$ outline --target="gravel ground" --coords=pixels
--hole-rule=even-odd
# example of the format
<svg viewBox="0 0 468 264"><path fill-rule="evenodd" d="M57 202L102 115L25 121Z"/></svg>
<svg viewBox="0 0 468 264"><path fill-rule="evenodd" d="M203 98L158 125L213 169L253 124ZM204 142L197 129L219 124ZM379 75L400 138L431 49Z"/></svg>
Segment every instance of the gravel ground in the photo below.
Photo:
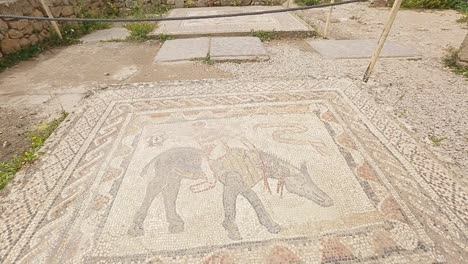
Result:
<svg viewBox="0 0 468 264"><path fill-rule="evenodd" d="M274 41L266 44L272 58L266 62L237 64L233 63L214 64L217 68L240 78L293 78L304 77L322 79L349 78L354 80L374 95L375 99L388 113L396 118L422 142L436 154L438 158L457 174L460 182L465 188L468 184L468 166L468 81L461 76L455 74L445 67L442 60L450 46L457 47L462 43L468 27L455 21L461 16L455 11L419 11L401 10L389 39L403 45L414 48L422 54L422 58L418 60L394 59L381 59L369 83L365 84L360 81L370 60L325 60L302 40L292 41ZM377 39L381 32L388 13L388 9L367 8L365 4L356 4L336 8L330 38L339 39ZM301 12L300 17L321 28L326 15L325 10ZM443 139L438 145L430 139Z"/></svg>

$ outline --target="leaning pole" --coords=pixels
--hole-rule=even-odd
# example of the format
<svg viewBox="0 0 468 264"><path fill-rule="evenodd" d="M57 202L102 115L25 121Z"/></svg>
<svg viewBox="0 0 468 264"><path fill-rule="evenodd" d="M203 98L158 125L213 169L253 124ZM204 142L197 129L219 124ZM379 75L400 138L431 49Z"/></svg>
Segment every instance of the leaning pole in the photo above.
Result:
<svg viewBox="0 0 468 264"><path fill-rule="evenodd" d="M382 50L386 40L390 32L395 19L400 7L403 0L395 0L388 19L384 29L379 40L377 47L373 54L370 62L364 75L363 80L363 81L367 83L371 74L372 73L378 59Z"/></svg>

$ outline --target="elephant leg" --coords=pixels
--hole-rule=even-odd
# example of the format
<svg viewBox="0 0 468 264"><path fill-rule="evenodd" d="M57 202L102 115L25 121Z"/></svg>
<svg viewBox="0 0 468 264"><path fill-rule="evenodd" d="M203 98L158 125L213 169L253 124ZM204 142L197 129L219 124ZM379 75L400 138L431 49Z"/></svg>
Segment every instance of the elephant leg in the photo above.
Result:
<svg viewBox="0 0 468 264"><path fill-rule="evenodd" d="M269 232L272 233L278 233L281 231L281 227L273 220L260 199L256 193L251 189L250 188L246 188L246 189L240 192L240 194L246 198L252 206L256 213L260 223L261 224L266 227Z"/></svg>
<svg viewBox="0 0 468 264"><path fill-rule="evenodd" d="M168 183L166 188L163 191L164 203L167 221L169 225L168 229L170 233L178 233L184 231L184 222L178 213L177 214L176 202L180 187L181 178L171 178Z"/></svg>
<svg viewBox="0 0 468 264"><path fill-rule="evenodd" d="M228 237L233 240L241 240L242 238L235 220L236 216L236 202L238 195L240 191L240 183L242 179L239 174L231 172L226 174L224 185L223 196L223 205L225 213L225 218L222 224L228 234Z"/></svg>
<svg viewBox="0 0 468 264"><path fill-rule="evenodd" d="M144 234L143 224L147 214L148 210L156 196L162 191L166 184L164 177L156 177L152 179L148 185L147 185L144 199L142 203L137 211L134 216L133 223L132 227L129 229L128 234L134 236L139 236Z"/></svg>

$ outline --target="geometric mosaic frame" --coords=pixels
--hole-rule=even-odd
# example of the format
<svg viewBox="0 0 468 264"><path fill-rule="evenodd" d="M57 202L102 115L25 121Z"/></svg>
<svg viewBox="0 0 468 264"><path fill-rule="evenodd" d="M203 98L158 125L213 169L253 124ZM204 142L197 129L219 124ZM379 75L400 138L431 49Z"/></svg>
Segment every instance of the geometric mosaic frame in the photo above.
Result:
<svg viewBox="0 0 468 264"><path fill-rule="evenodd" d="M352 263L356 262L371 263L377 262L396 263L463 262L466 254L466 193L452 180L453 176L406 132L373 103L369 96L350 81L278 80L269 82L212 80L114 86L87 99L81 110L72 116L46 144L48 151L35 166L22 171L0 195L0 259L2 263L59 261L68 258L81 262L163 262L178 263L226 260L269 262L286 255L289 259L311 263ZM306 102L314 104L315 108L313 112L326 128L355 172L357 178L370 199L385 217L385 228L366 234L364 229L357 232L329 232L314 240L309 237L298 237L282 240L232 243L228 246L207 248L191 251L165 254L149 250L142 254L125 257L109 257L95 248L103 224L97 224L100 218L105 219L123 176L122 171L115 171L96 176L112 146L113 142L126 115L141 112L183 110L188 115L197 115L196 107L221 106L225 107L257 104L269 107L254 111L291 111L283 107L272 107L276 103L302 105ZM374 241L388 241L371 247L375 250L367 255L361 250L364 235ZM358 164L352 159L357 147L366 160ZM402 235L412 233L417 234L412 238L399 240L392 232ZM375 189L385 189L389 194L379 198ZM318 249L316 254L307 255L311 245ZM249 252L251 259L242 259ZM91 197L87 193L100 194ZM94 179L106 179L99 182Z"/></svg>

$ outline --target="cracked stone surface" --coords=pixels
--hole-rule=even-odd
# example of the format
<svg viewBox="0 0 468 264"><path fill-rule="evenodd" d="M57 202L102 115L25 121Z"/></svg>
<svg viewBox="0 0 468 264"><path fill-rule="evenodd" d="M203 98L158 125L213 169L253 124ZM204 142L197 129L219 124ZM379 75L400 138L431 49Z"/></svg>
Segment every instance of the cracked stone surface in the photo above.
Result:
<svg viewBox="0 0 468 264"><path fill-rule="evenodd" d="M53 262L98 263L212 263L221 259L230 263L326 263L330 262L393 263L443 263L464 262L466 205L466 193L453 179L453 175L378 106L367 92L348 79L332 80L270 78L266 80L212 80L113 85L89 97L46 144L44 156L31 168L22 170L0 195L1 218L9 221L0 221L0 259L2 263Z"/></svg>

